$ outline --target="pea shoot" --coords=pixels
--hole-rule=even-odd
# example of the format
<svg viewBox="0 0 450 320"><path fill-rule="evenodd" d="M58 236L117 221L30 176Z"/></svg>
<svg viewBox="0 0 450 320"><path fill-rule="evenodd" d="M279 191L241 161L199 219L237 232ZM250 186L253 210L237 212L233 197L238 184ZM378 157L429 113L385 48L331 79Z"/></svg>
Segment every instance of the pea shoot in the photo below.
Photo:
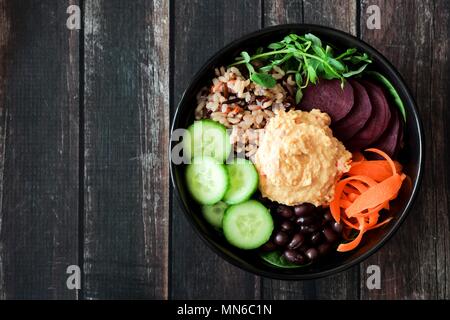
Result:
<svg viewBox="0 0 450 320"><path fill-rule="evenodd" d="M268 73L276 66L281 67L286 74L293 74L297 87L295 100L298 104L302 98L302 90L310 83L316 84L318 78L331 79L340 79L343 87L345 79L362 73L368 65L372 62L366 53L361 54L354 48L347 49L346 51L335 56L333 48L328 45L323 45L321 40L315 35L309 33L304 35L290 34L286 36L281 41L272 43L267 47L268 51L260 48L251 56L247 51L242 51L236 62L230 65L234 66L243 64L247 67L251 81L265 88L273 88L276 84L276 80ZM257 69L252 62L255 61L260 61L263 65Z"/></svg>

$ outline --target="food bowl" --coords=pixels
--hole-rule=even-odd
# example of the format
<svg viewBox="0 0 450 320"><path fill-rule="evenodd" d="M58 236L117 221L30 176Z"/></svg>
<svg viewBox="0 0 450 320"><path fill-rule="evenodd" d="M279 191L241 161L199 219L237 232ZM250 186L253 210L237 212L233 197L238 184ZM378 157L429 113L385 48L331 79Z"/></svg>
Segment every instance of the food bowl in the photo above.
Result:
<svg viewBox="0 0 450 320"><path fill-rule="evenodd" d="M175 192L181 202L183 210L190 223L204 241L218 254L227 261L247 271L266 277L289 280L298 280L309 279L327 276L344 270L361 262L382 247L398 229L406 217L418 192L421 178L423 163L423 137L421 124L414 100L403 80L392 64L376 50L361 40L341 31L326 27L316 25L300 24L290 24L266 28L245 36L227 45L209 59L202 67L194 77L184 93L175 113L172 125L172 133L179 128L187 128L194 120L194 111L196 103L196 94L213 76L215 67L232 63L232 57L238 56L242 50L252 51L257 48L279 40L289 33L295 33L299 34L312 33L337 48L355 48L368 54L372 60L371 68L383 74L392 84L397 91L404 105L406 112L406 124L404 128L404 147L399 156L404 167L404 171L410 179L408 183L404 183L397 198L392 202L390 212L394 218L391 222L382 228L370 231L370 236L365 237L364 241L354 250L349 252L332 254L326 259L321 260L316 263L298 268L277 268L265 262L256 252L243 250L231 246L220 233L215 230L205 221L200 213L200 206L191 197L185 184L184 173L185 165L176 165L171 161L171 177ZM170 151L178 142L172 140Z"/></svg>

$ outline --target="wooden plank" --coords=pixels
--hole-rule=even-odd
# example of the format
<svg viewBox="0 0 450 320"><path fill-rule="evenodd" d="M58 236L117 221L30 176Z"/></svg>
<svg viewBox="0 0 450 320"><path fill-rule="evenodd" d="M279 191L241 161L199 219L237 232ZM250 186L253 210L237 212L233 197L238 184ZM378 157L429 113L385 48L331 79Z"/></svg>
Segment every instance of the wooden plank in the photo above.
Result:
<svg viewBox="0 0 450 320"><path fill-rule="evenodd" d="M79 108L78 89L78 31L71 31L66 28L66 8L75 1L14 1L0 0L0 206L0 298L13 299L77 299L77 290L68 290L66 284L66 267L78 263L78 113Z"/></svg>
<svg viewBox="0 0 450 320"><path fill-rule="evenodd" d="M249 1L231 0L226 1L208 0L177 0L173 2L172 12L173 16L172 33L174 43L173 70L173 96L172 112L193 75L208 58L228 42L244 34L259 28L261 17L260 1L254 0ZM243 271L229 264L215 254L201 241L185 218L178 201L174 197L172 209L172 251L171 297L177 299L248 299L259 298L259 278Z"/></svg>
<svg viewBox="0 0 450 320"><path fill-rule="evenodd" d="M304 10L304 22L309 23L318 24L335 28L356 35L357 33L357 25L356 21L357 17L357 0L303 0Z"/></svg>
<svg viewBox="0 0 450 320"><path fill-rule="evenodd" d="M425 126L431 129L431 137L428 141L432 141L430 154L429 158L434 159L434 173L433 180L436 211L436 267L437 299L450 299L450 216L449 212L450 208L450 170L448 166L450 162L450 148L448 145L448 137L450 137L450 113L448 109L448 101L450 101L450 63L448 59L450 55L450 2L443 0L435 1L432 13L433 19L433 25L431 33L433 50L432 65L431 74L433 75L432 79L430 96L431 96L430 112L432 117L430 126Z"/></svg>
<svg viewBox="0 0 450 320"><path fill-rule="evenodd" d="M87 0L85 4L85 32L84 36L85 60L84 76L85 82L84 98L85 108L85 226L84 250L85 294L86 299L109 298L141 299L146 298L168 298L168 183L169 87L168 67L169 39L168 1L135 0L132 4L122 1L101 1Z"/></svg>
<svg viewBox="0 0 450 320"><path fill-rule="evenodd" d="M449 65L447 59L449 52L448 38L449 32L449 7L446 1L401 0L403 1L372 0L362 2L361 11L361 37L381 51L398 69L405 79L415 97L425 129L427 161L425 163L423 183L419 197L407 219L395 236L376 254L363 264L361 277L365 276L363 272L366 266L373 264L380 266L382 275L381 290L367 290L362 280L361 297L372 299L425 299L448 298L449 286L449 222L448 211L449 207L448 188L448 163L449 151L446 141L448 134L448 120L447 103L449 96ZM381 11L381 30L369 30L366 26L366 11L369 5L378 5Z"/></svg>
<svg viewBox="0 0 450 320"><path fill-rule="evenodd" d="M356 20L356 1L349 1L345 0L335 1L314 1L306 0L301 4L297 1L284 1L265 1L265 21L268 25L284 23L296 23L300 22L320 24L330 26L356 35L355 18ZM357 266L347 271L322 279L311 281L295 282L263 279L263 294L264 298L273 299L354 299L358 298L359 281L359 267Z"/></svg>

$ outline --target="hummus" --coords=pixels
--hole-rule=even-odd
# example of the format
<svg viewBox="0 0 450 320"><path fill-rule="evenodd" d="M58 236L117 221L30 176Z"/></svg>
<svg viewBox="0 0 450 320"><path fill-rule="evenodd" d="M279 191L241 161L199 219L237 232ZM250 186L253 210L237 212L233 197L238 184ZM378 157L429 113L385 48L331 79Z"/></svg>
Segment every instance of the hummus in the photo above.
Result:
<svg viewBox="0 0 450 320"><path fill-rule="evenodd" d="M328 204L332 200L334 193L334 185L339 177L350 169L351 153L347 151L342 143L334 137L330 128L330 116L315 109L309 112L300 111L278 112L267 124L258 149L254 158L254 163L260 176L259 188L263 196L282 204L289 205L295 205L303 203L310 203L316 205Z"/></svg>

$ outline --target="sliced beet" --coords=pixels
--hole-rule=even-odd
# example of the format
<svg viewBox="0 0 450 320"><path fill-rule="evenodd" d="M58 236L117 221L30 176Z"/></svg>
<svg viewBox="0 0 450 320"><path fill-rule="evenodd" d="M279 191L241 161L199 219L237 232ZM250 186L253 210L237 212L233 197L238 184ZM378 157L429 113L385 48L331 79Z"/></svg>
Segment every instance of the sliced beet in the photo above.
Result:
<svg viewBox="0 0 450 320"><path fill-rule="evenodd" d="M377 85L365 80L361 80L361 84L365 87L372 105L372 112L370 118L362 129L355 134L350 140L346 141L345 145L352 151L358 151L366 148L378 140L381 136L388 126L391 114L386 97L382 89Z"/></svg>
<svg viewBox="0 0 450 320"><path fill-rule="evenodd" d="M369 119L372 112L372 106L367 92L363 86L354 80L348 80L353 88L354 96L354 103L353 107L347 116L337 122L332 126L333 132L338 139L342 141L345 141L352 137L361 129L362 129Z"/></svg>
<svg viewBox="0 0 450 320"><path fill-rule="evenodd" d="M397 110L391 110L391 118L388 127L382 135L372 146L381 150L388 154L391 157L393 157L397 150L400 136L400 132L401 126L399 116Z"/></svg>
<svg viewBox="0 0 450 320"><path fill-rule="evenodd" d="M299 105L300 109L309 111L315 108L327 113L331 117L332 123L344 118L351 110L354 102L353 89L349 82L345 82L343 90L341 87L341 81L336 79L332 80L320 79L316 85L312 84L306 87L303 93L303 97Z"/></svg>

